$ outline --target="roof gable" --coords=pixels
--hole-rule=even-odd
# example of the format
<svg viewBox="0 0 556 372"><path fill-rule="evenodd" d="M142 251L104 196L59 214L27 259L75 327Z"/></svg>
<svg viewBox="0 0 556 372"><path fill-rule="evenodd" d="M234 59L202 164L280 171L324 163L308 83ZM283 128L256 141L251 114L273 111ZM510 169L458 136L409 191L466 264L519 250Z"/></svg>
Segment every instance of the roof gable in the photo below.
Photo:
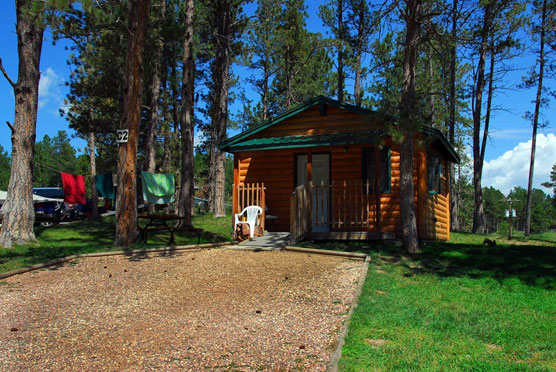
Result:
<svg viewBox="0 0 556 372"><path fill-rule="evenodd" d="M376 130L357 131L360 133L349 133L345 131L341 133L328 133L316 126L305 132L282 134L275 126L295 116L305 112L317 106L321 116L325 116L329 113L328 106L347 111L349 113L357 114L362 117L356 121L361 122L362 118L371 116L377 119L382 118L381 122L388 120L378 113L374 111L347 104L321 96L318 96L277 116L236 135L221 143L220 150L231 152L250 150L256 150L315 146L320 145L359 143L364 140L371 142L370 138L376 138ZM455 163L460 163L460 158L440 130L428 127L422 127L420 132L429 137L442 148L449 160ZM262 131L267 131L263 136ZM351 122L355 121L352 116Z"/></svg>
<svg viewBox="0 0 556 372"><path fill-rule="evenodd" d="M353 105L342 103L322 96L318 96L277 116L253 127L232 137L221 143L220 148L225 151L230 146L235 144L276 125L315 106L319 106L320 115L326 114L327 106L332 106L362 115L370 115L376 112L365 109Z"/></svg>

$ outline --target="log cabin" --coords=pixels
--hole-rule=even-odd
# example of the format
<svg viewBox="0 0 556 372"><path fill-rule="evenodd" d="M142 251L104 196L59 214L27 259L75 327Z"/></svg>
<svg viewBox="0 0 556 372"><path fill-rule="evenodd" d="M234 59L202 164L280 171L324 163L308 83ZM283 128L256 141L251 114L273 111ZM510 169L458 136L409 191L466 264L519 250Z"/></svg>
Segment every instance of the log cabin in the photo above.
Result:
<svg viewBox="0 0 556 372"><path fill-rule="evenodd" d="M400 177L400 145L391 138L389 126L394 124L372 111L318 96L270 120L231 137L221 144L221 149L234 155L233 214L238 213L247 205L260 205L265 213L262 218L263 230L289 232L294 243L304 238L317 239L401 239ZM450 239L449 165L460 161L459 156L440 131L423 126L415 135L413 166L414 198L420 240L446 240Z"/></svg>

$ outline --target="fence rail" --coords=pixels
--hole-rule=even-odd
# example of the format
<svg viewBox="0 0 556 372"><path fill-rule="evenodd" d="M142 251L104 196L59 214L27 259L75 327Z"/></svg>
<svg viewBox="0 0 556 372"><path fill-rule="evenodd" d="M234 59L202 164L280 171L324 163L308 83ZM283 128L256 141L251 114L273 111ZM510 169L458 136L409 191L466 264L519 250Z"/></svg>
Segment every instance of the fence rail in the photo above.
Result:
<svg viewBox="0 0 556 372"><path fill-rule="evenodd" d="M312 195L312 214L311 223L312 227L328 226L330 230L351 231L369 231L377 226L377 209L376 196L373 191L374 187L369 181L355 180L343 180L329 184L316 184L309 183L307 186Z"/></svg>

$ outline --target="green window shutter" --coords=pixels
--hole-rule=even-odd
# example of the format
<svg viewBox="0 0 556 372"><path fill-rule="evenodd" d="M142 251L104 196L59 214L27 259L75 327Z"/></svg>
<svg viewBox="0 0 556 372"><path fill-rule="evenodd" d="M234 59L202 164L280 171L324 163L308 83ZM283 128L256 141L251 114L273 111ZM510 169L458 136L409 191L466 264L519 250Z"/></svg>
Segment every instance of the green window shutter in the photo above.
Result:
<svg viewBox="0 0 556 372"><path fill-rule="evenodd" d="M366 183L369 182L369 192L373 193L374 188L375 176L375 152L374 148L363 148L362 151L362 186L364 189L365 194L366 192Z"/></svg>
<svg viewBox="0 0 556 372"><path fill-rule="evenodd" d="M442 170L442 165L438 156L432 154L428 154L427 159L427 181L430 194L436 194L440 193L441 180Z"/></svg>
<svg viewBox="0 0 556 372"><path fill-rule="evenodd" d="M391 149L388 147L382 149L380 153L381 161L380 165L381 169L381 182L380 189L381 193L392 193L391 178Z"/></svg>
<svg viewBox="0 0 556 372"><path fill-rule="evenodd" d="M362 148L361 167L361 178L363 182L366 182L367 180L367 171L368 155L369 149L367 148Z"/></svg>

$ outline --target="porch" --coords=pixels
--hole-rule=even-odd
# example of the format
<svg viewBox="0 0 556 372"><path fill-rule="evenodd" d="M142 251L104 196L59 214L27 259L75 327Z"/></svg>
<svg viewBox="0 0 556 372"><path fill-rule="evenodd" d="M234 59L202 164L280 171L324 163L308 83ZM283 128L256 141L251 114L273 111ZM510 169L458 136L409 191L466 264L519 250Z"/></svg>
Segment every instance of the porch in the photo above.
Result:
<svg viewBox="0 0 556 372"><path fill-rule="evenodd" d="M372 191L376 188L367 181L353 179L320 184L316 185L311 182L298 186L289 194L289 216L275 216L267 205L266 187L264 183L234 185L233 206L234 213L240 213L246 206L255 205L262 207L263 214L260 218L259 224L264 232L268 228L272 230L275 218L289 218L290 245L304 239L319 240L391 240L396 238L393 230L385 231L381 228L386 216L389 227L398 223L399 212L399 206L388 205L388 210L382 210L381 203L391 202L391 195L386 197Z"/></svg>

